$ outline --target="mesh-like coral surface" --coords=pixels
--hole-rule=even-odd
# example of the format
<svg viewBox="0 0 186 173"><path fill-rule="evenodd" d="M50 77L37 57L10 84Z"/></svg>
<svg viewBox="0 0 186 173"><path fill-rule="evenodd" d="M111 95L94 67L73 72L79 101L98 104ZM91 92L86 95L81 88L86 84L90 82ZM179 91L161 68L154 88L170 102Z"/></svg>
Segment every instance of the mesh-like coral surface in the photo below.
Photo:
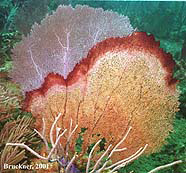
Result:
<svg viewBox="0 0 186 173"><path fill-rule="evenodd" d="M13 79L21 84L24 91L30 91L39 87L40 87L48 73L52 72L60 74L66 78L69 72L71 72L76 64L83 58L86 57L88 52L91 47L98 42L110 37L117 36L126 36L132 33L133 29L129 21L128 17L120 16L116 13L109 11L105 11L101 8L97 9L91 8L87 6L82 6L78 5L75 9L70 6L59 6L56 12L53 13L53 15L46 17L41 23L41 25L35 24L32 28L30 36L24 37L22 42L16 46L14 50L13 49L14 59L13 70L11 76Z"/></svg>

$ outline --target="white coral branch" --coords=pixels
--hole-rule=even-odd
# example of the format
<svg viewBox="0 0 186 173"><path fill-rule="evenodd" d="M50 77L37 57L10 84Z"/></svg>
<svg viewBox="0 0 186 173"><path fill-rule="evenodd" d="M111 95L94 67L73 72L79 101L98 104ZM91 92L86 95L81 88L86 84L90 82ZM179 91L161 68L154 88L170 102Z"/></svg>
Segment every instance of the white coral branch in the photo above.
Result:
<svg viewBox="0 0 186 173"><path fill-rule="evenodd" d="M18 146L26 149L36 156L37 157L44 160L48 160L48 158L46 157L44 157L39 154L23 143L8 143L5 145L10 146Z"/></svg>
<svg viewBox="0 0 186 173"><path fill-rule="evenodd" d="M94 166L93 170L89 173L93 173L96 169L100 163L101 161L105 156L108 152L112 146L113 145L109 145L107 149L98 160Z"/></svg>
<svg viewBox="0 0 186 173"><path fill-rule="evenodd" d="M126 166L126 165L136 159L140 156L141 156L143 152L144 152L148 145L147 143L145 146L140 148L136 153L129 157L125 159L120 161L121 163L118 164L118 161L117 163L118 165L111 170L110 173L111 173L121 168Z"/></svg>
<svg viewBox="0 0 186 173"><path fill-rule="evenodd" d="M88 158L86 169L86 173L90 172L89 171L90 163L92 155L94 151L97 146L101 141L101 138L93 147L90 152Z"/></svg>
<svg viewBox="0 0 186 173"><path fill-rule="evenodd" d="M107 167L106 167L110 159L113 154L113 153L123 151L127 149L128 148L118 148L125 140L129 134L132 128L131 126L130 126L126 133L122 139L122 140L118 142L115 146L110 152L110 154L109 154L108 153L110 149L112 145L109 145L105 152L104 152L95 164L92 171L90 173L96 172L97 173L101 173L101 172L106 170L110 170L110 173L111 173L121 168L122 167L127 166L125 165L132 161L139 157L145 150L147 148L148 144L147 144L143 147L142 147L138 150L132 155L129 157L119 161ZM96 146L102 141L100 139L94 146L91 151L88 158L86 169L86 173L88 173L90 168L90 164L92 155L95 150ZM107 154L108 154L108 155L107 159L102 166L102 167L97 170L96 170L99 164L100 165L102 160Z"/></svg>
<svg viewBox="0 0 186 173"><path fill-rule="evenodd" d="M137 158L144 152L148 145L147 143L144 147L139 148L134 154L129 157L119 161L109 166L107 166L108 163L113 153L123 151L127 149L128 148L119 148L119 147L125 140L129 134L132 128L131 126L130 126L123 138L111 149L112 145L109 145L105 151L100 157L95 164L92 170L90 172L90 165L93 153L96 149L96 147L100 144L101 140L97 141L96 143L91 150L89 154L87 163L86 168L86 173L101 173L101 172L106 170L110 170L110 173L112 173L120 168L125 166L129 163ZM62 136L66 133L67 129L65 129L60 135L60 130L59 129L56 125L57 122L61 116L60 112L57 117L55 119L51 127L50 134L50 141L52 145L52 149L50 150L48 146L49 146L47 140L45 136L45 132L44 132L46 128L44 118L43 121L43 127L42 134L35 129L35 131L43 140L45 145L48 150L48 156L46 157L42 156L29 147L23 143L8 143L5 145L14 146L18 146L24 148L29 151L34 155L39 158L45 160L51 160L52 154L54 154L54 152ZM69 172L71 166L76 158L77 154L75 153L73 157L72 157L70 161L68 161L68 151L70 142L73 134L74 134L78 127L78 125L76 125L72 130L72 120L71 118L69 132L67 138L67 140L65 148L65 153L64 153L66 157L64 157L67 162L67 165L65 169L65 173ZM54 129L55 125L57 130L56 133L56 140L54 143L53 134ZM101 167L102 168L99 168L103 159L107 155L107 159ZM158 167L150 172L148 173L152 173L157 170L162 169L162 167ZM59 157L57 155L53 155L56 157L52 160L55 161L59 161ZM163 167L167 167L165 166L167 165L163 166Z"/></svg>
<svg viewBox="0 0 186 173"><path fill-rule="evenodd" d="M56 140L54 144L53 137L53 131L54 127L56 124L61 115L61 113L59 113L57 117L53 123L50 131L50 140L52 144L52 149L49 151L48 143L47 140L43 134L42 134L35 129L34 130L43 140L47 149L48 149L49 153L47 157L44 157L39 154L23 143L8 143L5 145L9 146L7 145L12 146L17 146L22 147L26 149L32 153L32 154L41 159L46 160L50 160L53 153L60 140L60 138L64 135L67 130L66 128L59 136L58 135ZM45 126L45 123L42 124ZM44 127L43 127L44 129L46 128Z"/></svg>
<svg viewBox="0 0 186 173"><path fill-rule="evenodd" d="M68 164L65 170L66 173L68 173L69 170L74 161L76 157L76 152L73 157Z"/></svg>
<svg viewBox="0 0 186 173"><path fill-rule="evenodd" d="M50 141L52 145L53 148L54 146L53 133L54 128L57 122L61 116L63 114L59 113L57 117L55 119L51 127L50 134Z"/></svg>
<svg viewBox="0 0 186 173"><path fill-rule="evenodd" d="M164 165L158 167L154 169L147 173L154 173L158 171L166 168L177 164L183 163L183 161L181 160L177 160L179 161L175 161L171 163Z"/></svg>
<svg viewBox="0 0 186 173"><path fill-rule="evenodd" d="M109 155L108 158L108 159L103 165L97 172L100 172L104 170L109 160L113 154L113 153L118 151L119 150L126 150L126 148L118 149L118 148L121 144L121 143L125 142L124 141L127 137L132 128L131 126L130 126L126 133L120 142L117 144L116 145L112 150Z"/></svg>
<svg viewBox="0 0 186 173"><path fill-rule="evenodd" d="M69 136L68 136L65 149L66 149L66 157L68 157L68 154L69 146L72 136L78 127L78 126L77 124L73 130L72 129L72 118L70 124Z"/></svg>
<svg viewBox="0 0 186 173"><path fill-rule="evenodd" d="M46 139L40 132L35 129L34 130L40 137L44 142L44 143L46 147L47 152L49 152L49 148L48 143Z"/></svg>
<svg viewBox="0 0 186 173"><path fill-rule="evenodd" d="M55 150L62 136L66 133L67 129L63 129L65 130L60 134L59 133L59 128L57 127L56 126L57 130L56 140L54 143L53 134L54 128L57 122L61 116L61 113L59 113L57 117L55 119L51 127L50 134L50 141L52 145L52 149L50 151L49 149L47 140L45 136L45 128L46 130L44 118L43 119L43 127L42 134L38 131L35 128L34 130L43 140L45 145L49 152L48 156L46 157L42 156L38 153L36 152L28 146L23 143L8 143L5 145L10 146L18 146L24 148L29 151L38 158L44 160L51 160L51 157ZM70 129L69 134L67 140L66 149L67 147L66 154L67 156L68 154L68 146L71 140L72 136L76 130L78 126L77 124L73 130L72 127L72 121L71 119L70 125ZM70 161L69 161L65 170L66 173L68 172L76 157L76 152ZM58 161L58 156L54 156L57 157L52 160L53 161Z"/></svg>

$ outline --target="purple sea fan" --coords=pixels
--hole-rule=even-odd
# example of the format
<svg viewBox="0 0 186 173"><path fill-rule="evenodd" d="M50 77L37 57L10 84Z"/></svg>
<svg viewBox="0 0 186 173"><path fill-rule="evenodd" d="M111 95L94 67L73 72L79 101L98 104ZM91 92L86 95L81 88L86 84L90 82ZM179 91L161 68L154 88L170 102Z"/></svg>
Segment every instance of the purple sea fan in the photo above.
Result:
<svg viewBox="0 0 186 173"><path fill-rule="evenodd" d="M116 13L109 11L105 11L100 8L96 9L86 6L77 5L75 9L70 6L59 6L56 12L54 12L51 16L47 16L41 23L41 25L35 24L32 28L32 30L29 36L23 38L22 42L16 45L16 46L13 50L13 68L11 76L15 81L21 84L23 91L30 91L34 89L39 88L43 82L45 77L51 72L57 73L61 75L66 79L68 74L72 71L74 67L82 58L86 57L89 50L91 48L98 42L110 37L118 37L126 36L132 33L134 30L130 24L128 17L120 16Z"/></svg>

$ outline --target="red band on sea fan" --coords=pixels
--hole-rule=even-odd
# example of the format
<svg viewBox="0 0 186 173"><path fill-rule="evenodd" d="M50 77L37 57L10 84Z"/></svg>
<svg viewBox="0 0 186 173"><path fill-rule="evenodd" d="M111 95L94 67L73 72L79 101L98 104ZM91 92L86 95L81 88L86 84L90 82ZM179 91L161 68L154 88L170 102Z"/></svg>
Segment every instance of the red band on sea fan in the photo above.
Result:
<svg viewBox="0 0 186 173"><path fill-rule="evenodd" d="M96 44L96 45L91 48L86 58L82 59L81 62L74 67L73 71L68 74L67 79L64 79L64 77L58 74L51 73L46 77L44 82L40 88L26 93L26 97L24 105L24 109L28 110L31 103L33 99L39 96L45 95L46 92L53 86L57 84L58 85L66 86L67 87L72 85L78 82L79 79L83 79L99 58L107 52L127 50L131 52L134 51L141 51L146 52L152 54L156 57L157 57L166 73L165 80L167 87L169 87L173 85L177 82L177 80L173 78L173 71L175 64L174 60L172 58L171 54L167 53L164 52L162 48L159 48L160 45L159 42L156 42L153 35L149 35L149 36L144 32L135 32L131 35L126 37L119 38L121 37L111 38L109 38Z"/></svg>

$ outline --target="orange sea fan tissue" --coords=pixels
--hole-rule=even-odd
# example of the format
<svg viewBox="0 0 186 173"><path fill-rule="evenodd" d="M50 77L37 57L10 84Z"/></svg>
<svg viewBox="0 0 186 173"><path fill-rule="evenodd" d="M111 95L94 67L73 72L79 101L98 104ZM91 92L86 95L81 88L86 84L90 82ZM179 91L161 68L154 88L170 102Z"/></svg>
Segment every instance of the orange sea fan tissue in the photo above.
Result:
<svg viewBox="0 0 186 173"><path fill-rule="evenodd" d="M119 35L111 35L104 40L102 39L88 47L87 53L82 58L72 69L71 65L65 66L65 53L63 52L62 74L52 70L53 64L48 72L42 72L41 68L47 68L43 65L38 66L40 60L33 61L33 59L44 55L44 51L32 52L32 45L41 43L38 40L34 43L34 39L37 35L42 41L43 37L40 35L40 30L45 28L44 32L47 33L48 38L45 38L50 49L59 53L55 45L65 47L60 41L64 39L54 32L55 40L49 33L53 32L51 23L62 18L61 14L70 8L72 11L70 15L79 10L84 14L87 10L95 14L99 11L88 7L78 7L72 10L71 7L60 7L61 9L44 21L42 25L34 28L31 35L23 40L23 42L14 49L14 56L17 60L20 54L22 58L27 55L31 57L32 64L34 64L36 71L42 79L37 79L41 82L36 81L36 86L41 85L37 88L31 87L32 89L27 91L25 101L24 108L32 113L36 120L36 127L40 132L42 129L42 117L46 119L47 135L58 112L63 114L57 124L62 130L69 129L70 120L72 119L74 124L78 124L78 129L76 133L72 138L73 139L70 148L73 153L75 141L81 128L87 128L84 138L83 152L90 144L98 140L98 138L105 138L108 144L116 145L123 137L130 125L132 130L120 147L127 147L126 151L115 153L112 157L112 161L115 162L134 153L141 147L148 143L146 153L152 153L160 148L172 127L172 122L174 114L178 109L178 93L176 89L177 80L173 78L173 69L175 64L170 54L165 53L159 47L159 43L155 41L153 35L149 36L145 33L141 32L133 32L132 29L123 37ZM112 17L112 12L106 12L100 11L106 15ZM24 83L23 86L26 91L30 87ZM65 144L66 139L62 138L62 145ZM53 56L53 60L59 62L60 55L56 60ZM17 77L18 82L25 79ZM50 30L45 29L48 23ZM80 30L79 37L83 31ZM36 80L30 76L32 81ZM83 26L87 23L81 23ZM77 38L77 35L71 35ZM64 69L68 69L68 73ZM37 76L34 71L34 76ZM67 39L67 46L69 40ZM64 11L58 12L63 9Z"/></svg>

